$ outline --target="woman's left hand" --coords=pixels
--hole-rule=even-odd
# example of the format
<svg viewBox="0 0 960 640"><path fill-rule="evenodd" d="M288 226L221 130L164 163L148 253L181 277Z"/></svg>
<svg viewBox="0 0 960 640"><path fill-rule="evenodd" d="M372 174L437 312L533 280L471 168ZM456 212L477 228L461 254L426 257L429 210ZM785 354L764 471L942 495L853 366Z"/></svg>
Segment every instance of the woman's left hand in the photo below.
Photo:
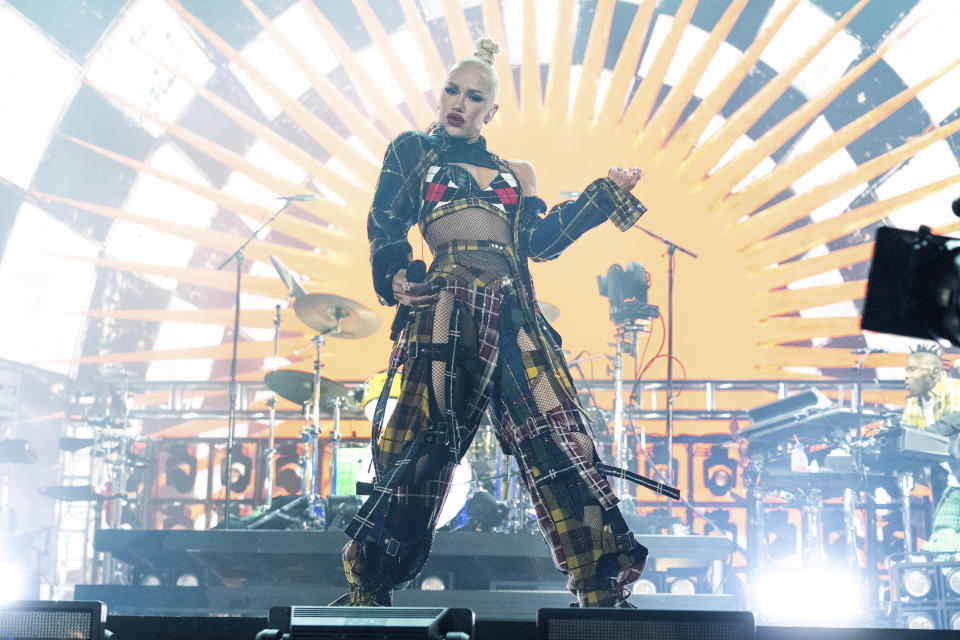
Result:
<svg viewBox="0 0 960 640"><path fill-rule="evenodd" d="M617 186L625 192L630 192L636 185L639 181L642 175L641 170L637 167L633 167L629 169L625 169L621 167L614 167L610 169L607 177L613 181Z"/></svg>

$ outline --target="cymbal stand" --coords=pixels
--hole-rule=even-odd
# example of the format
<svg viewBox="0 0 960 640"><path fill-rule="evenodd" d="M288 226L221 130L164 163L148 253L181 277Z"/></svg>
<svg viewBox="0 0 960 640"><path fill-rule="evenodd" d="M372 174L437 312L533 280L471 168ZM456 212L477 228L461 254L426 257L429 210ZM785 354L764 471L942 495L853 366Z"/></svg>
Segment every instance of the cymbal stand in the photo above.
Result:
<svg viewBox="0 0 960 640"><path fill-rule="evenodd" d="M334 399L333 408L333 431L331 435L331 482L330 495L337 495L338 473L338 454L341 438L340 424L341 416L342 398L338 397Z"/></svg>
<svg viewBox="0 0 960 640"><path fill-rule="evenodd" d="M271 396L268 402L269 413L268 424L268 441L266 455L266 471L264 483L264 498L263 511L269 511L272 506L272 494L274 481L276 452L275 443L276 393L271 391ZM272 365L272 369L276 371L279 347L279 333L281 322L280 312L282 306L278 304L275 308L274 325L274 349Z"/></svg>
<svg viewBox="0 0 960 640"><path fill-rule="evenodd" d="M616 348L613 369L615 397L614 402L614 450L615 466L626 470L634 457L629 450L628 436L624 423L623 372L623 354L625 350L625 345L632 344L634 348L634 354L635 366L634 379L636 379L636 367L637 361L636 347L638 343L637 334L648 331L648 325L638 324L630 321L616 325ZM632 493L628 496L628 486L626 478L618 477L614 484L616 493L621 500L632 499Z"/></svg>
<svg viewBox="0 0 960 640"><path fill-rule="evenodd" d="M310 519L322 523L323 519L323 508L319 493L320 457L319 436L320 432L319 419L319 407L321 372L322 367L321 360L322 349L325 344L325 335L319 334L311 338L316 350L316 359L314 363L313 397L311 410L312 414L309 432L309 458L310 462L309 477L309 493L305 492L304 496L309 496L308 514Z"/></svg>
<svg viewBox="0 0 960 640"><path fill-rule="evenodd" d="M244 258L243 251L249 243L281 213L291 202L291 198L284 198L284 204L269 218L255 230L251 234L232 254L217 267L218 271L235 259L236 265L236 282L234 320L230 374L228 417L228 432L226 458L227 478L225 489L224 518L224 529L230 529L230 521L229 517L231 504L233 451L236 427L236 411L238 388L236 376L237 364L238 339L240 328L240 296L242 281L242 270Z"/></svg>
<svg viewBox="0 0 960 640"><path fill-rule="evenodd" d="M530 506L529 495L522 487L521 471L514 458L504 456L508 466L506 492L509 509L506 527L507 531L519 533L525 530L529 523L526 514Z"/></svg>

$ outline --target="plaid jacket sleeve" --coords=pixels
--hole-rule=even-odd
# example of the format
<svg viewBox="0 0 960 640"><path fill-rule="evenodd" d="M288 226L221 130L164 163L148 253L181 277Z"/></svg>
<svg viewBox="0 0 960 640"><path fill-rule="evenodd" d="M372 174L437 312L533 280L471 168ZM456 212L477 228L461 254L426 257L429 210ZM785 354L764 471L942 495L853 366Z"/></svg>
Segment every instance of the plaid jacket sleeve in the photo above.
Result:
<svg viewBox="0 0 960 640"><path fill-rule="evenodd" d="M620 189L608 178L600 178L591 183L577 199L556 205L544 216L539 215L547 208L541 199L535 198L526 199L521 221L520 249L535 261L543 261L555 258L587 231L609 219L622 231L629 229L646 212L646 207L633 195Z"/></svg>
<svg viewBox="0 0 960 640"><path fill-rule="evenodd" d="M412 258L412 248L407 240L408 229L416 223L418 206L412 182L417 164L425 145L425 135L411 130L402 134L390 143L386 151L367 220L367 229L374 288L382 304L389 305L397 304L392 292L392 278L395 273L409 264Z"/></svg>

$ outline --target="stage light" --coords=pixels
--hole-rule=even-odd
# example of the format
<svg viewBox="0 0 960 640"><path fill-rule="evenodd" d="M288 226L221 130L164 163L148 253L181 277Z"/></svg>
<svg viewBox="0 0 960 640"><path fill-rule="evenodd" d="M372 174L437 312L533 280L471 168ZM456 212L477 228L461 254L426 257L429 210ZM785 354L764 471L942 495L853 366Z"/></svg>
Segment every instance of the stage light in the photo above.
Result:
<svg viewBox="0 0 960 640"><path fill-rule="evenodd" d="M762 620L774 624L801 624L805 626L831 626L848 624L859 616L863 607L860 585L854 578L844 573L821 570L814 571L794 570L779 570L758 577L751 586L753 607Z"/></svg>
<svg viewBox="0 0 960 640"><path fill-rule="evenodd" d="M723 496L729 493L736 483L737 473L737 467L736 462L730 459L727 449L720 445L713 445L710 450L709 456L703 461L703 475L706 488L715 496Z"/></svg>
<svg viewBox="0 0 960 640"><path fill-rule="evenodd" d="M932 630L937 628L935 621L930 613L922 611L908 613L906 620L908 629Z"/></svg>
<svg viewBox="0 0 960 640"><path fill-rule="evenodd" d="M960 630L960 610L952 614L949 619L949 626L951 630Z"/></svg>
<svg viewBox="0 0 960 640"><path fill-rule="evenodd" d="M232 455L230 481L230 490L234 493L243 493L248 487L252 478L253 462L251 457L244 452L242 444L238 443L232 447ZM221 484L227 486L227 472L226 461L227 459L226 454L221 462Z"/></svg>
<svg viewBox="0 0 960 640"><path fill-rule="evenodd" d="M446 585L441 577L435 575L424 578L421 582L420 590L429 591L442 591L446 589Z"/></svg>
<svg viewBox="0 0 960 640"><path fill-rule="evenodd" d="M670 583L669 589L671 594L686 595L692 595L696 593L696 589L693 581L687 578L679 578Z"/></svg>
<svg viewBox="0 0 960 640"><path fill-rule="evenodd" d="M175 582L176 586L183 587L199 587L199 580L196 575L189 573L183 573L177 577Z"/></svg>
<svg viewBox="0 0 960 640"><path fill-rule="evenodd" d="M627 263L626 269L617 264L611 265L606 276L597 275L600 296L607 298L610 304L610 319L616 324L654 319L659 316L658 307L648 304L648 295L649 283L647 274L643 265L635 262Z"/></svg>
<svg viewBox="0 0 960 640"><path fill-rule="evenodd" d="M946 577L946 584L949 590L955 595L960 595L960 567L949 570Z"/></svg>
<svg viewBox="0 0 960 640"><path fill-rule="evenodd" d="M141 576L138 582L140 586L160 586L162 582L159 576L155 574L150 573L146 573Z"/></svg>
<svg viewBox="0 0 960 640"><path fill-rule="evenodd" d="M276 469L275 486L286 492L287 495L294 495L300 493L302 489L302 470L300 464L300 460L294 447L293 453L285 453L278 456L276 462Z"/></svg>
<svg viewBox="0 0 960 640"><path fill-rule="evenodd" d="M185 494L193 490L196 479L198 463L187 444L176 444L170 448L165 463L166 485L180 493Z"/></svg>
<svg viewBox="0 0 960 640"><path fill-rule="evenodd" d="M632 593L640 595L652 595L657 593L657 588L653 581L645 578L641 578L632 585Z"/></svg>
<svg viewBox="0 0 960 640"><path fill-rule="evenodd" d="M4 576L0 582L0 603L4 603L13 601L23 597L23 593L25 580L25 575L22 569L19 565L9 562L0 565L0 576Z"/></svg>
<svg viewBox="0 0 960 640"><path fill-rule="evenodd" d="M915 598L921 598L927 595L930 591L932 587L932 580L929 571L920 569L908 569L903 574L901 579L904 591L909 595Z"/></svg>

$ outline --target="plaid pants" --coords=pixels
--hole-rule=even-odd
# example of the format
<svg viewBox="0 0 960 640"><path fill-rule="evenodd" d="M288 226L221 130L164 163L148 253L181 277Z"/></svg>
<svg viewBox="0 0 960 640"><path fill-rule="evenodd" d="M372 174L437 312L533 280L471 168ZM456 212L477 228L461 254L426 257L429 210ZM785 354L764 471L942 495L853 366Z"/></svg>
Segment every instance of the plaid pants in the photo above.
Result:
<svg viewBox="0 0 960 640"><path fill-rule="evenodd" d="M558 569L568 576L568 586L580 606L614 606L629 597L628 585L640 577L648 550L637 542L625 523L608 482L593 466L599 459L565 369L556 365L557 352L526 319L515 293L493 280L481 280L467 269L446 270L439 302L431 309L418 312L392 357L404 365L399 403L376 444L374 458L377 475L374 491L345 530L350 539L343 552L347 581L365 591L379 593L402 587L419 574L430 552L436 524L455 467L473 439L485 410L489 409L503 449L516 457L524 484L531 495L539 525Z"/></svg>

